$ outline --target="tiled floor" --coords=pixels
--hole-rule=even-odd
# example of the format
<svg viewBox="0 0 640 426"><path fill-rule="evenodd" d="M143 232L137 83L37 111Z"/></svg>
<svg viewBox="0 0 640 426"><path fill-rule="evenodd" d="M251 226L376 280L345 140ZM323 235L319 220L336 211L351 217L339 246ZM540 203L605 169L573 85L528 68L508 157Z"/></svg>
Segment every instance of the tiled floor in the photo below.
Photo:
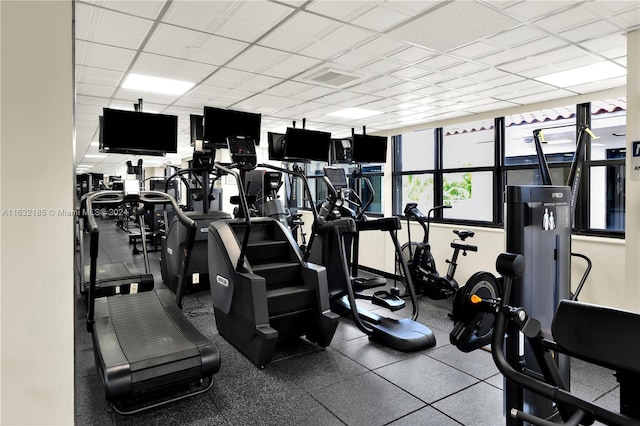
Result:
<svg viewBox="0 0 640 426"><path fill-rule="evenodd" d="M434 331L437 341L436 347L421 352L405 353L387 348L369 340L348 320L342 318L330 348L322 350L302 339L285 342L278 346L273 362L264 369L257 368L217 333L210 295L206 292L185 296L183 312L199 330L218 345L222 362L221 370L214 378L214 387L207 393L137 415L123 417L109 410L95 368L91 338L85 327L83 301L78 296L76 343L76 425L160 424L201 425L473 425L499 425L505 422L502 412L502 377L493 363L490 353L482 349L465 355L450 344L447 336L453 325L447 316L446 304L438 306L421 297L419 320ZM572 388L577 394L617 411L619 389L612 372L574 360L572 364ZM115 227L110 220L102 224L100 262L131 260L131 250L125 233ZM156 286L160 285L159 253L150 253L151 271L156 277ZM134 261L141 270L145 266L139 254Z"/></svg>

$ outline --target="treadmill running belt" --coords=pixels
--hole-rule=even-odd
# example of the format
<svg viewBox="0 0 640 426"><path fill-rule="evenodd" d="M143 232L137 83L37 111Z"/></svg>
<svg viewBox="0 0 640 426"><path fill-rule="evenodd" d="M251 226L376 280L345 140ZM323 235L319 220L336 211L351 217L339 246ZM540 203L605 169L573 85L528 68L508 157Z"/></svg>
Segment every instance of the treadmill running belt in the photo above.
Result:
<svg viewBox="0 0 640 426"><path fill-rule="evenodd" d="M199 357L198 348L184 336L165 312L156 292L146 292L133 297L122 296L107 299L111 320L121 348L133 371L191 357Z"/></svg>

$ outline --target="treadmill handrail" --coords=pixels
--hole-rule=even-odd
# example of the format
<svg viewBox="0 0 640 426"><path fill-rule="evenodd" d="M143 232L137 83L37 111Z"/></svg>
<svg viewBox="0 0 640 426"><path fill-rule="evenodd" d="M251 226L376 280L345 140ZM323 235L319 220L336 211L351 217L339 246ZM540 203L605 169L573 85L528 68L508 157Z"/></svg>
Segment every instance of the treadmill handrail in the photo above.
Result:
<svg viewBox="0 0 640 426"><path fill-rule="evenodd" d="M97 262L99 243L99 228L93 213L93 203L98 202L102 204L106 204L110 203L115 204L123 202L125 198L123 191L117 191L105 190L87 194L86 203L88 224L87 224L90 235L90 282L88 300L87 327L91 333L93 330L95 307L95 293L97 269ZM190 258L190 254L195 240L196 226L196 222L184 214L173 197L165 193L157 191L142 191L138 197L138 201L152 204L171 203L180 222L187 228L187 254L183 257L178 280L178 288L176 292L176 303L180 308L182 298L186 284L186 272Z"/></svg>
<svg viewBox="0 0 640 426"><path fill-rule="evenodd" d="M311 233L303 254L303 258L305 261L309 259L310 252L319 221L318 211L315 206L306 175L303 173L295 170L291 170L267 164L262 163L255 166L270 169L295 176L301 178L304 184L305 191L310 205L313 216L313 221L311 227Z"/></svg>
<svg viewBox="0 0 640 426"><path fill-rule="evenodd" d="M242 268L244 264L245 257L248 245L251 227L250 213L245 192L239 173L225 166L218 162L214 162L214 167L224 172L233 175L236 181L239 193L242 208L245 218L245 231L240 253L236 269L238 272L242 272ZM233 165L229 166L233 168Z"/></svg>

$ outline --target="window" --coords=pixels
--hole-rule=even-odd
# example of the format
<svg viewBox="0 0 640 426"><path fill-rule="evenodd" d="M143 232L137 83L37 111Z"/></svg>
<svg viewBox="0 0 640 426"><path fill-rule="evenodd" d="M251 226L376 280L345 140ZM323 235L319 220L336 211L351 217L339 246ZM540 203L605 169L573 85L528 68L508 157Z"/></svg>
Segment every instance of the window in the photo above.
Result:
<svg viewBox="0 0 640 426"><path fill-rule="evenodd" d="M394 214L402 214L404 207L407 203L417 203L419 208L425 213L434 206L434 176L436 147L434 129L427 129L396 136L392 141L395 154L394 171Z"/></svg>

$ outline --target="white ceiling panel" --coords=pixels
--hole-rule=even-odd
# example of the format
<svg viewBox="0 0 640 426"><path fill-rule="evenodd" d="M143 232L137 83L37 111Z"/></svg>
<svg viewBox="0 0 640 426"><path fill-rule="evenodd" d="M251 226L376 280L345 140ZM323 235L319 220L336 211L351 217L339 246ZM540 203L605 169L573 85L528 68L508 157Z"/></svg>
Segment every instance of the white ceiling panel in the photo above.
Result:
<svg viewBox="0 0 640 426"><path fill-rule="evenodd" d="M151 27L153 21L117 12L95 7L92 8L82 3L77 3L76 9L83 19L76 20L76 38L82 40L120 47L136 49L139 48Z"/></svg>
<svg viewBox="0 0 640 426"><path fill-rule="evenodd" d="M180 80L194 82L199 82L216 70L217 66L170 57L147 53L142 53L138 58L131 70L132 73Z"/></svg>
<svg viewBox="0 0 640 426"><path fill-rule="evenodd" d="M413 79L426 74L430 73L424 69L413 66L409 66L393 72L389 75L396 77L404 79Z"/></svg>
<svg viewBox="0 0 640 426"><path fill-rule="evenodd" d="M95 85L112 87L120 81L124 74L121 72L82 66L78 66L76 69L76 81L83 83Z"/></svg>
<svg viewBox="0 0 640 426"><path fill-rule="evenodd" d="M285 51L292 53L298 53L310 45L314 43L314 40L293 36L291 34L276 31L266 35L258 43L263 46Z"/></svg>
<svg viewBox="0 0 640 426"><path fill-rule="evenodd" d="M265 71L265 74L285 79L306 72L322 62L320 60L299 55L290 55L275 63L276 65Z"/></svg>
<svg viewBox="0 0 640 426"><path fill-rule="evenodd" d="M404 66L400 63L392 60L383 59L362 67L362 70L368 73L376 75L382 75L387 74Z"/></svg>
<svg viewBox="0 0 640 426"><path fill-rule="evenodd" d="M378 59L372 55L362 52L352 50L332 59L334 63L346 66L350 69L357 69L369 64L376 62Z"/></svg>
<svg viewBox="0 0 640 426"><path fill-rule="evenodd" d="M114 92L114 86L109 86L95 85L83 83L77 83L77 93L80 95L98 97L103 98L107 102Z"/></svg>
<svg viewBox="0 0 640 426"><path fill-rule="evenodd" d="M599 20L586 25L577 27L571 30L559 33L558 36L574 42L581 42L586 40L595 39L611 34L617 31L619 31L617 27L604 20Z"/></svg>
<svg viewBox="0 0 640 426"><path fill-rule="evenodd" d="M588 26L593 22L597 20L598 16L590 10L586 8L574 7L568 10L550 15L535 22L535 25L540 27L552 33L556 33L571 28Z"/></svg>
<svg viewBox="0 0 640 426"><path fill-rule="evenodd" d="M76 40L75 46L76 48L76 63L98 68L108 69L118 71L125 71L129 66L136 53L135 50L121 48L92 43Z"/></svg>
<svg viewBox="0 0 640 426"><path fill-rule="evenodd" d="M640 5L639 6L636 1L636 7L633 9L626 12L615 15L615 19L621 23L621 27L624 28L634 27L637 28L640 26Z"/></svg>
<svg viewBox="0 0 640 426"><path fill-rule="evenodd" d="M335 92L337 90L333 88L328 88L319 86L315 86L312 88L295 94L290 97L301 100L314 100L327 95Z"/></svg>
<svg viewBox="0 0 640 426"><path fill-rule="evenodd" d="M271 77L264 75L255 75L255 76L245 81L237 87L241 90L257 92L261 92L266 90L278 84L281 80L277 78Z"/></svg>
<svg viewBox="0 0 640 426"><path fill-rule="evenodd" d="M140 98L144 99L143 112L152 112L156 113L164 111L165 105L173 103L178 97L174 95L166 95L155 93L136 91L128 89L119 89L114 96L120 100L130 100L130 105L129 109L133 110L133 105Z"/></svg>
<svg viewBox="0 0 640 426"><path fill-rule="evenodd" d="M529 25L523 25L493 36L486 39L485 42L490 45L498 49L504 49L508 48L536 40L542 38L545 34L541 31Z"/></svg>
<svg viewBox="0 0 640 426"><path fill-rule="evenodd" d="M305 12L298 12L290 19L279 27L280 30L292 35L308 39L314 39L319 40L337 30L342 24L330 19Z"/></svg>
<svg viewBox="0 0 640 426"><path fill-rule="evenodd" d="M452 50L450 53L453 56L459 57L465 59L474 59L478 57L485 56L489 54L494 53L500 49L498 49L484 42L476 42L461 48Z"/></svg>
<svg viewBox="0 0 640 426"><path fill-rule="evenodd" d="M511 49L511 52L519 57L523 58L554 50L567 45L566 41L548 35L547 37L523 44Z"/></svg>
<svg viewBox="0 0 640 426"><path fill-rule="evenodd" d="M398 52L408 47L408 45L393 39L383 36L378 36L365 43L358 46L358 50L372 54L378 55L378 57L383 56L388 56Z"/></svg>
<svg viewBox="0 0 640 426"><path fill-rule="evenodd" d="M542 1L538 2L530 1L522 1L514 4L506 9L508 13L524 22L551 15L565 9L571 8L576 5L579 1L562 0L564 1Z"/></svg>
<svg viewBox="0 0 640 426"><path fill-rule="evenodd" d="M404 13L396 9L397 10L379 5L357 18L349 21L353 23L378 32L384 32L394 26L398 25L412 16L411 14Z"/></svg>
<svg viewBox="0 0 640 426"><path fill-rule="evenodd" d="M320 2L314 2L307 6L306 10L310 11L346 22L350 22L366 13L375 7L373 3L377 2L351 1L322 1Z"/></svg>
<svg viewBox="0 0 640 426"><path fill-rule="evenodd" d="M518 22L480 3L463 1L449 3L396 29L391 31L390 35L404 41L435 50L445 52L465 45L501 32L516 26ZM455 25L452 25L451 17L455 17ZM459 30L464 27L464 31Z"/></svg>
<svg viewBox="0 0 640 426"><path fill-rule="evenodd" d="M273 64L279 64L290 56L288 53L269 48L258 46L252 46L231 61L228 65L229 67L254 73L261 73L271 68Z"/></svg>
<svg viewBox="0 0 640 426"><path fill-rule="evenodd" d="M165 2L161 1L156 2L135 0L121 1L98 0L94 2L94 4L107 8L133 15L150 19L155 19L162 8Z"/></svg>
<svg viewBox="0 0 640 426"><path fill-rule="evenodd" d="M210 31L218 25L221 19L231 13L234 7L235 1L227 1L218 0L214 1L173 1L163 19L164 22L203 31Z"/></svg>
<svg viewBox="0 0 640 426"><path fill-rule="evenodd" d="M411 64L420 62L425 60L428 58L434 57L437 54L431 50L421 48L417 47L410 47L400 52L390 56L393 60L407 64Z"/></svg>

